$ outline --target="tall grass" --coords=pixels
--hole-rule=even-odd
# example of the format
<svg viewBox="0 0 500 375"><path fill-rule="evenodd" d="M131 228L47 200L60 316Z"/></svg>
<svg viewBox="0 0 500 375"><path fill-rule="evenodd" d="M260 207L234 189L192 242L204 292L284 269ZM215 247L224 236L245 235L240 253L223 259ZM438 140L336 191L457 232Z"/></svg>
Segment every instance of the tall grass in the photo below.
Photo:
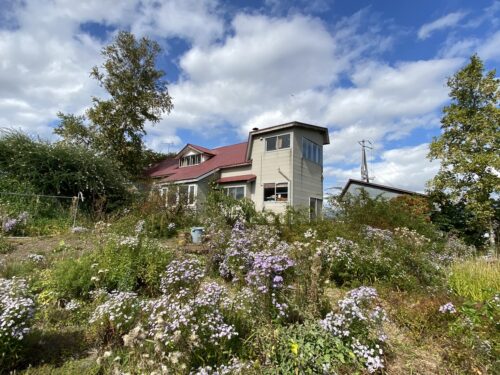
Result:
<svg viewBox="0 0 500 375"><path fill-rule="evenodd" d="M471 299L475 301L482 302L492 298L496 293L500 292L500 263L498 259L493 260L488 260L478 259L469 260L462 262L458 262L452 265L448 280L449 285L454 292L460 296Z"/></svg>

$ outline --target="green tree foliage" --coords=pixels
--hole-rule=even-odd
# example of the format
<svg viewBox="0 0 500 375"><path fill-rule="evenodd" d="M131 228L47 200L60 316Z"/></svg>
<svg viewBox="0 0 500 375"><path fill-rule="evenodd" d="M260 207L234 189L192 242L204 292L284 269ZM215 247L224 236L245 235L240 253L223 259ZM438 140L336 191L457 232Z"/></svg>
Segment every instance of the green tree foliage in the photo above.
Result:
<svg viewBox="0 0 500 375"><path fill-rule="evenodd" d="M68 196L77 196L80 191L85 199L84 204L89 205L104 204L109 208L124 201L129 195L127 183L115 162L103 156L97 155L92 151L80 146L70 145L62 143L53 144L39 140L33 139L22 133L7 131L0 134L0 175L3 179L7 179L19 181L21 185L30 186L30 192L38 194Z"/></svg>
<svg viewBox="0 0 500 375"><path fill-rule="evenodd" d="M92 148L96 140L97 135L94 129L85 125L85 116L78 116L71 114L65 114L59 111L58 115L60 122L58 126L54 129L54 133L61 137L63 143L82 146L88 148Z"/></svg>
<svg viewBox="0 0 500 375"><path fill-rule="evenodd" d="M105 61L102 67L93 67L91 74L110 95L108 99L93 98L93 106L86 112L90 123L86 125L83 117L59 113L61 121L55 133L61 136L66 143L77 144L92 148L118 161L122 169L136 176L146 166L157 159L157 155L146 149L142 138L146 134L145 123L158 123L165 112L170 112L173 107L172 101L167 89L167 85L163 78L165 74L162 70L156 68L155 62L161 49L158 43L147 38L137 39L129 32L122 31L117 36L113 43L101 50Z"/></svg>
<svg viewBox="0 0 500 375"><path fill-rule="evenodd" d="M441 121L442 134L431 142L429 155L430 160L441 159L441 166L439 172L429 184L430 190L444 193L453 204L463 204L470 213L468 220L472 225L478 225L493 234L493 222L495 218L495 202L500 191L500 138L499 134L500 118L500 80L495 78L496 70L484 73L484 64L478 56L473 55L468 65L449 78L447 84L450 89L451 103L444 110L444 115Z"/></svg>

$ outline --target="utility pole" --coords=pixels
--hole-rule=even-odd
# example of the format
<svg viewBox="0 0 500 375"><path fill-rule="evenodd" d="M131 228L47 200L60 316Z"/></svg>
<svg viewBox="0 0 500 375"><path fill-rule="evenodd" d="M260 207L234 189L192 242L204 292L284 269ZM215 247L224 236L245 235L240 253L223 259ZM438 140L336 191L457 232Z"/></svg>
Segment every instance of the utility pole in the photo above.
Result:
<svg viewBox="0 0 500 375"><path fill-rule="evenodd" d="M363 140L358 142L361 146L361 179L369 184L370 180L367 161L366 154L366 150L367 148L372 150L373 148L372 143L368 140ZM369 146L367 144L368 142Z"/></svg>

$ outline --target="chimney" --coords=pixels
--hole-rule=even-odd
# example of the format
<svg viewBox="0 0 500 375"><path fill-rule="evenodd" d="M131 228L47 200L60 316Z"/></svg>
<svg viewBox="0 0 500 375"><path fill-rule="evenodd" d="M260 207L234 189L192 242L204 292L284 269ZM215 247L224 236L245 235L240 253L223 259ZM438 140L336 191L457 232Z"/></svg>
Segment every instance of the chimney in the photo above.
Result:
<svg viewBox="0 0 500 375"><path fill-rule="evenodd" d="M257 131L260 129L256 127L255 127L251 130L253 131Z"/></svg>

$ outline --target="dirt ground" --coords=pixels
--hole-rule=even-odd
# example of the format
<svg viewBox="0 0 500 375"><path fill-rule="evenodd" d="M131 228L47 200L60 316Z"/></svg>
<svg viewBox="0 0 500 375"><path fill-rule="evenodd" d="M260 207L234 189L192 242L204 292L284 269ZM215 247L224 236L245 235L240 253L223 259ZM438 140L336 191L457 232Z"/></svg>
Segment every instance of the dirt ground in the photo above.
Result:
<svg viewBox="0 0 500 375"><path fill-rule="evenodd" d="M84 233L76 234L68 233L50 236L32 237L6 237L7 241L13 246L13 250L6 254L0 254L0 259L6 262L17 261L25 259L30 254L50 255L65 247L73 249L72 254L78 256L85 252L95 248L96 242L99 238L94 233ZM164 246L184 252L195 254L201 254L207 251L206 246L191 243L187 243L177 238L159 240Z"/></svg>

